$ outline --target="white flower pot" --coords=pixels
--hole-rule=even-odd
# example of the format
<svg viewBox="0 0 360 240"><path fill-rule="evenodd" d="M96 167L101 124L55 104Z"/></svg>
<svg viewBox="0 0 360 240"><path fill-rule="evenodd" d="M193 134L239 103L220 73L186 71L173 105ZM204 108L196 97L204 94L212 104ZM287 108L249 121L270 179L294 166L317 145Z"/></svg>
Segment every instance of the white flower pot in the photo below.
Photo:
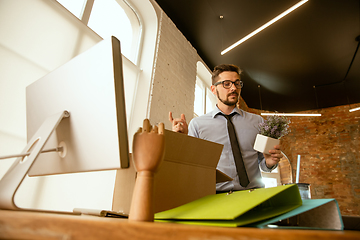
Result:
<svg viewBox="0 0 360 240"><path fill-rule="evenodd" d="M254 150L258 151L259 152L269 154L269 150L274 149L274 146L280 144L280 140L269 137L259 134L257 134L256 139L254 145Z"/></svg>

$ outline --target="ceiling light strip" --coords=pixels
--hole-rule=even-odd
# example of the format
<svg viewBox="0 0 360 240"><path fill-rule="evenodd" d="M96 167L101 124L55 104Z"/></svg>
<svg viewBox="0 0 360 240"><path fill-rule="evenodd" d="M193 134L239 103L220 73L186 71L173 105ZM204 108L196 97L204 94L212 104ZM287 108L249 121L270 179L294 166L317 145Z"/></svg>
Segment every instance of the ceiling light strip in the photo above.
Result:
<svg viewBox="0 0 360 240"><path fill-rule="evenodd" d="M238 42L235 43L221 52L221 55L223 55L231 50L242 43L258 33L264 29L277 21L291 12L302 5L308 1L309 0L302 0L287 10L271 20L254 31L238 41Z"/></svg>
<svg viewBox="0 0 360 240"><path fill-rule="evenodd" d="M297 113L299 114L295 113L261 113L261 115L266 116L298 116L302 117L306 116L313 117L317 116L321 116L321 114L316 114L302 113L304 114Z"/></svg>
<svg viewBox="0 0 360 240"><path fill-rule="evenodd" d="M352 112L360 110L360 107L355 108L351 109L350 108L349 112Z"/></svg>

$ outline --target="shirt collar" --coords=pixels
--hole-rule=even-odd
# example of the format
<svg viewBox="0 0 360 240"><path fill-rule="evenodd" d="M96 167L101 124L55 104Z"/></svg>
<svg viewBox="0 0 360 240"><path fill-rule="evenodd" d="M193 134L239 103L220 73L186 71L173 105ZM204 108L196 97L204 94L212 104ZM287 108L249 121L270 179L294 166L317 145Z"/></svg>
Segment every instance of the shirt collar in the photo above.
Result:
<svg viewBox="0 0 360 240"><path fill-rule="evenodd" d="M216 105L212 113L212 118L216 118L214 117L220 113L224 114L218 107L217 105ZM243 116L243 110L242 110L237 107L235 107L232 112L232 113L235 112L239 114L241 116Z"/></svg>

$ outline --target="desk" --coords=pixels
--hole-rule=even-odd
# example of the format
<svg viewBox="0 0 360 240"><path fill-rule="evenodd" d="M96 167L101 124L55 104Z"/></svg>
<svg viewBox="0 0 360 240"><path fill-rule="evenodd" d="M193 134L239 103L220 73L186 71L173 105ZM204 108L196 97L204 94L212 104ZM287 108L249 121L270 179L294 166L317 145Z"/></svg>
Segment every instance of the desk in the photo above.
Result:
<svg viewBox="0 0 360 240"><path fill-rule="evenodd" d="M112 218L102 218L93 216L79 215L71 215L33 212L0 210L0 239L42 239L51 240L55 239L70 240L84 239L88 240L95 239L130 239L135 240L139 239L176 240L196 239L217 240L224 239L228 240L237 239L250 240L258 239L277 240L300 239L312 240L329 239L360 239L360 232L354 231L330 231L308 230L291 230L269 229L243 228L228 228L197 226L190 226L178 224L137 222L130 222L126 219Z"/></svg>

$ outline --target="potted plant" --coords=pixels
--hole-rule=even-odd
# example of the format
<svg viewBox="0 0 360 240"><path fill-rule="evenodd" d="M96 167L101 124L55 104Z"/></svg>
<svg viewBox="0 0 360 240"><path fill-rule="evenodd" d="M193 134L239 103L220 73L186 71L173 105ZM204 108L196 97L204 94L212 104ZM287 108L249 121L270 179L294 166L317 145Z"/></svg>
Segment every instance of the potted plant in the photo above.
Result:
<svg viewBox="0 0 360 240"><path fill-rule="evenodd" d="M289 120L283 116L275 115L273 115L268 117L263 122L259 124L260 133L258 134L257 134L254 146L254 149L260 152L268 154L271 149L276 145L279 145L280 141L280 138L288 134L289 130L289 126L290 120Z"/></svg>

